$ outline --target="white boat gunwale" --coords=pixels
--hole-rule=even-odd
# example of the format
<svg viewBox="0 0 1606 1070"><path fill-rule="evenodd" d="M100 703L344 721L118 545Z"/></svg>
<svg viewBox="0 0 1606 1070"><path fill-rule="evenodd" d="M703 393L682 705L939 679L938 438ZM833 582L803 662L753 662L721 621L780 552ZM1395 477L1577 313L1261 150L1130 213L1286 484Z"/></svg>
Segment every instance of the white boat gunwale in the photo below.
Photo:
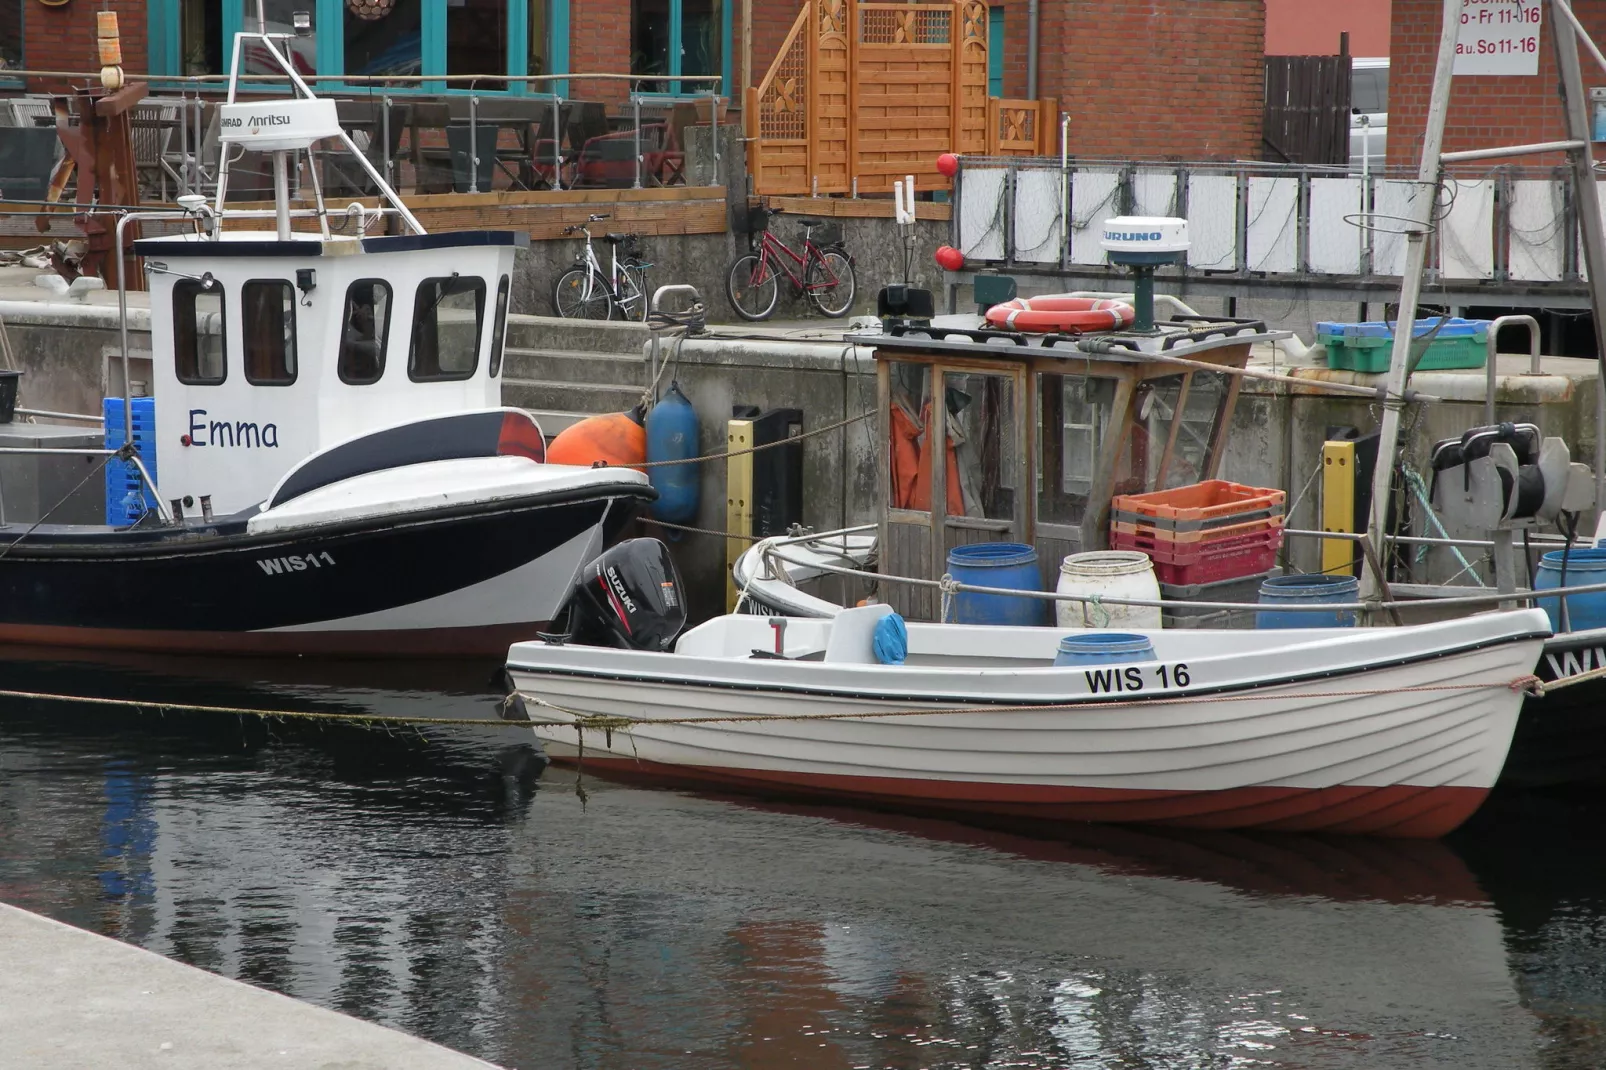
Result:
<svg viewBox="0 0 1606 1070"><path fill-rule="evenodd" d="M1349 678L1511 644L1549 639L1549 627L1538 627L1451 646L1439 646L1414 654L1387 659L1364 660L1348 666L1180 689L1090 693L1086 692L992 697L973 692L941 694L911 693L906 687L895 693L882 689L852 689L809 681L807 676L823 667L855 674L897 672L904 668L923 673L962 675L976 682L978 693L987 679L1067 673L1065 668L1045 666L988 669L971 667L949 669L923 664L908 667L812 661L706 657L668 652L629 651L526 643L513 645L506 664L509 671L538 676L605 679L621 683L638 683L760 693L806 693L812 697L870 701L906 700L911 703L962 703L975 706L1017 707L1021 706L1060 707L1180 701L1195 697L1218 696ZM520 649L564 649L604 663L626 658L651 664L689 663L683 672L617 667L557 667L519 659ZM792 677L779 683L710 678L705 672L718 666L756 664ZM1111 663L1103 669L1154 663L1150 662ZM1481 686L1511 686L1518 681L1488 681ZM1045 632L1064 635L1068 629L1044 628ZM1086 671L1080 665L1069 673Z"/></svg>

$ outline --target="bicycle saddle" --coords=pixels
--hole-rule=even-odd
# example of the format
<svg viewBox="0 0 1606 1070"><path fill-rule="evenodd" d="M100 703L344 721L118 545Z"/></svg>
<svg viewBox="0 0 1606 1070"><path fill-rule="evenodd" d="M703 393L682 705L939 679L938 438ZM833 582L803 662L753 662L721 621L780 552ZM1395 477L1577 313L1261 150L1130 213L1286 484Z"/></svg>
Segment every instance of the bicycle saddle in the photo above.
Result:
<svg viewBox="0 0 1606 1070"><path fill-rule="evenodd" d="M824 226L824 220L813 218L802 218L795 221L806 228L820 226Z"/></svg>
<svg viewBox="0 0 1606 1070"><path fill-rule="evenodd" d="M628 241L632 239L633 235L622 233L609 233L604 235L604 240L611 244L620 244Z"/></svg>

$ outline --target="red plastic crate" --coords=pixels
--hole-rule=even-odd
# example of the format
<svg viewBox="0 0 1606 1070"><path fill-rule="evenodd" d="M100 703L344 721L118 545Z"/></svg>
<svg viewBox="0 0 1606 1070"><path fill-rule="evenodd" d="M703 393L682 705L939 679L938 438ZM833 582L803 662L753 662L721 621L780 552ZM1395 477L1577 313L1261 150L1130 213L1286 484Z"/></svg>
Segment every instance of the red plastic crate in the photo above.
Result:
<svg viewBox="0 0 1606 1070"><path fill-rule="evenodd" d="M1206 521L1222 519L1235 513L1274 509L1280 513L1286 497L1285 492L1275 489L1254 487L1223 480L1209 480L1186 486L1143 494L1114 496L1111 502L1112 510L1135 514L1153 519L1156 526L1174 526L1177 521Z"/></svg>
<svg viewBox="0 0 1606 1070"><path fill-rule="evenodd" d="M1177 585L1211 583L1265 571L1272 568L1282 544L1282 530L1276 529L1207 544L1185 544L1181 546L1154 546L1153 540L1123 536L1112 538L1112 549L1134 550L1149 554L1158 580L1163 583Z"/></svg>
<svg viewBox="0 0 1606 1070"><path fill-rule="evenodd" d="M1158 546L1171 546L1204 544L1282 528L1286 519L1280 513L1236 524L1186 531L1174 531L1121 521L1111 521L1112 540L1119 535L1128 540L1147 540Z"/></svg>

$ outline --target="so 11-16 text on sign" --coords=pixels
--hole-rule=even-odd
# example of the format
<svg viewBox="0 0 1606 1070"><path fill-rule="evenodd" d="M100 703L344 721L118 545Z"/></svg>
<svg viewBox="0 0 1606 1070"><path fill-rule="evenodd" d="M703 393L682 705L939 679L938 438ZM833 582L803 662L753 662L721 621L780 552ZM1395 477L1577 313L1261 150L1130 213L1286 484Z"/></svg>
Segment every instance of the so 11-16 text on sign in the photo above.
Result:
<svg viewBox="0 0 1606 1070"><path fill-rule="evenodd" d="M1504 75L1531 76L1537 74L1542 20L1542 0L1462 0L1454 73L1458 75Z"/></svg>

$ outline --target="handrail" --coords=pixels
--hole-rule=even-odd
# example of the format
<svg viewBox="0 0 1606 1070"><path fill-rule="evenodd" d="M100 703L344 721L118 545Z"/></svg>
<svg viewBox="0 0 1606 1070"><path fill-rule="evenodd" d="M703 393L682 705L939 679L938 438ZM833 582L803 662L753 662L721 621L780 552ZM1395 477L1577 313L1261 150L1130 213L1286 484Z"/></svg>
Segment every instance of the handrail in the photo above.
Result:
<svg viewBox="0 0 1606 1070"><path fill-rule="evenodd" d="M333 81L349 84L393 86L399 83L459 83L479 81L521 82L526 84L582 80L658 81L678 82L723 82L723 75L624 74L618 73L571 73L536 75L484 74L387 75L297 74L306 82ZM228 83L229 75L174 75L125 72L125 80L168 83ZM74 78L99 79L100 72L9 70L2 72L7 79L28 78ZM275 74L240 74L237 81L283 83L283 76Z"/></svg>
<svg viewBox="0 0 1606 1070"><path fill-rule="evenodd" d="M802 561L787 556L772 545L764 547L763 554L788 563L832 574L934 588L947 593L965 592L992 595L1012 596L1044 601L1130 606L1146 608L1180 608L1222 610L1263 610L1268 607L1259 603L1245 603L1140 599L986 587L962 583L951 579L929 580L838 567L815 561ZM1277 604L1277 611L1308 612L1365 611L1453 606L1497 605L1501 603L1606 592L1606 583L1540 591L1526 589L1494 594L1403 601L1391 599L1371 602L1301 604L1297 603Z"/></svg>
<svg viewBox="0 0 1606 1070"><path fill-rule="evenodd" d="M1497 338L1500 329L1508 325L1515 326L1522 325L1528 328L1530 352L1530 368L1528 374L1535 375L1541 374L1540 329L1536 319L1527 315L1504 315L1492 320L1487 330L1486 383L1486 394L1484 406L1485 424L1495 424L1496 358L1498 353Z"/></svg>

